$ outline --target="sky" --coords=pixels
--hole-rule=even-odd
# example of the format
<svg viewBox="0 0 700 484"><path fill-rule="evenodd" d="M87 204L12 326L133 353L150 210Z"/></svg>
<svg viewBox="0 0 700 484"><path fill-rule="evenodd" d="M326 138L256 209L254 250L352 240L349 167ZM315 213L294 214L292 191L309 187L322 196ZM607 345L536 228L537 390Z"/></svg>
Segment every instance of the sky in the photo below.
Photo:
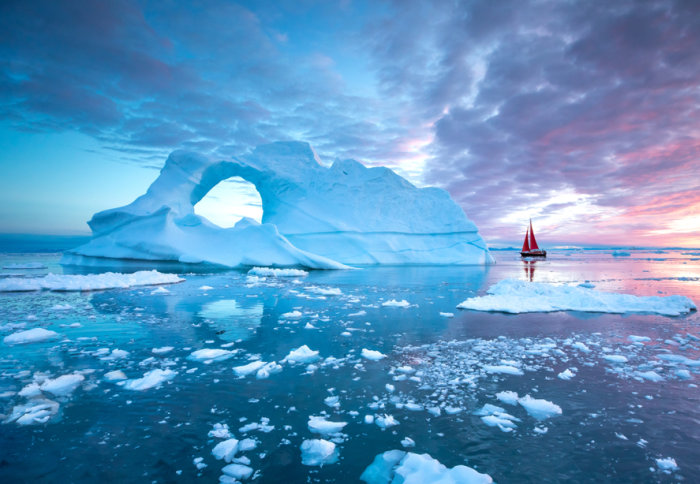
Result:
<svg viewBox="0 0 700 484"><path fill-rule="evenodd" d="M97 211L127 204L147 189L170 152L181 148L227 159L265 142L300 139L311 143L324 161L353 158L369 166L387 165L417 185L446 188L492 247L520 243L530 217L541 245L700 246L700 1L562 0L398 1L144 1L6 0L0 3L0 233L89 234L86 221ZM253 190L238 198L244 183L234 181L215 188L197 210L224 226L226 213L251 214L259 203Z"/></svg>

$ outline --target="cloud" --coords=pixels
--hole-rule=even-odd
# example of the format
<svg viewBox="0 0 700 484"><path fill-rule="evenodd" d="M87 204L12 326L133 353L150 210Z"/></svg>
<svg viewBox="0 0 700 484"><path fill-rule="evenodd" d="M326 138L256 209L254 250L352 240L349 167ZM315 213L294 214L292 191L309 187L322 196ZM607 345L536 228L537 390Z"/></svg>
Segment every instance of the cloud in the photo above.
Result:
<svg viewBox="0 0 700 484"><path fill-rule="evenodd" d="M375 48L377 72L387 92L399 86L418 116L436 116L434 140L425 173L426 181L447 188L487 236L504 238L503 223L516 210L543 217L546 225L576 225L587 219L583 213L565 216L581 203L581 198L552 205L558 194L571 192L581 196L596 209L614 214L621 210L630 218L641 217L637 209L653 199L665 207L663 200L700 187L699 136L696 119L700 119L700 7L697 3L678 1L637 2L633 1L572 3L548 1L516 2L471 1L446 3L426 17L430 4L421 2L397 9L394 18L380 25L380 42ZM517 234L520 227L510 226L509 232Z"/></svg>

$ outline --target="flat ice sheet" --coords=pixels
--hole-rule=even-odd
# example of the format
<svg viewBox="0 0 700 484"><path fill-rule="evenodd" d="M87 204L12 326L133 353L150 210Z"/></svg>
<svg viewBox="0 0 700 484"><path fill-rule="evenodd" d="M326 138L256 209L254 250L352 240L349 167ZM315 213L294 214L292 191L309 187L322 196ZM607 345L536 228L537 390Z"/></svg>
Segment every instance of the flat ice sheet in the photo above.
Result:
<svg viewBox="0 0 700 484"><path fill-rule="evenodd" d="M695 303L687 297L675 295L662 297L656 296L638 296L605 292L583 287L521 281L512 279L505 279L488 288L487 295L467 299L456 307L462 309L514 313L569 311L598 312L619 314L628 313L653 313L668 316L676 316L697 310Z"/></svg>
<svg viewBox="0 0 700 484"><path fill-rule="evenodd" d="M154 270L149 271L140 271L128 274L107 272L108 273L81 275L55 274L51 273L43 277L35 278L12 277L0 280L0 292L21 292L47 290L52 291L88 291L127 288L137 286L168 284L181 282L185 280L174 274L164 274Z"/></svg>

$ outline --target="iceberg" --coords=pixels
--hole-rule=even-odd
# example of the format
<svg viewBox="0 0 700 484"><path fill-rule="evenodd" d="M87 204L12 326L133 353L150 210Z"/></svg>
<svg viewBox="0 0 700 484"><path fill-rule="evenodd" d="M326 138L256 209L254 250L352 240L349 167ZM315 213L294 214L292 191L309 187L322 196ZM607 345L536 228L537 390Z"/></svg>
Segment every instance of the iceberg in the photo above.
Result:
<svg viewBox="0 0 700 484"><path fill-rule="evenodd" d="M248 154L223 161L183 151L172 152L159 176L144 194L129 205L96 213L88 223L93 233L91 241L67 252L62 259L63 265L92 265L111 259L121 259L211 264L234 268L253 267L301 267L315 269L341 269L351 265L403 264L486 264L495 262L475 225L443 189L435 188L418 188L386 167L369 168L354 160L335 161L330 167L324 166L309 144L301 142L278 142L260 146ZM261 196L263 212L262 224L246 217L230 228L222 228L194 213L194 206L217 184L236 175L252 183Z"/></svg>
<svg viewBox="0 0 700 484"><path fill-rule="evenodd" d="M695 303L687 297L678 295L666 296L637 296L629 294L610 293L577 286L558 286L553 284L528 282L511 279L505 279L490 287L486 295L467 299L458 305L459 309L468 309L480 311L494 311L512 313L570 311L613 313L651 313L669 316L677 316L697 310ZM589 349L584 346L583 352Z"/></svg>

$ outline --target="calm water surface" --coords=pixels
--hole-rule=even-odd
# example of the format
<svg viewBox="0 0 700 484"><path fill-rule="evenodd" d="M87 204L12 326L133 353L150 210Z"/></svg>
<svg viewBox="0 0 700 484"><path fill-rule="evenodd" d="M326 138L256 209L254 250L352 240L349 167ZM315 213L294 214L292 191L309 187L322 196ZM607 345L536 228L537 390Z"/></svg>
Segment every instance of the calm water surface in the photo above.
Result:
<svg viewBox="0 0 700 484"><path fill-rule="evenodd" d="M492 476L496 482L700 482L700 367L687 362L700 358L700 320L698 313L672 318L650 315L617 315L567 312L515 315L456 310L457 304L505 278L564 283L590 283L600 290L646 295L682 294L700 303L700 250L628 251L630 255L612 255L612 251L552 251L547 261L522 262L515 251L495 251L498 264L491 267L374 268L352 271L315 271L306 277L251 280L242 272L182 273L186 281L159 292L150 287L82 293L0 293L0 338L20 329L42 327L60 333L59 340L18 346L0 345L0 420L28 400L16 393L37 378L82 372L86 380L69 396L53 398L61 408L46 425L0 424L0 482L217 482L224 464L210 454L218 439L207 436L216 423L227 424L236 438L254 438L258 447L244 453L256 473L249 482L355 482L377 454L401 447L405 436L416 442L411 451L429 454L449 467L463 463ZM321 438L306 426L310 415L348 423L339 435L323 437L337 442L338 462L321 468L303 466L299 447L305 439ZM282 364L282 371L263 379L236 376L233 369L256 359L281 362L290 351L304 345L321 353L314 366ZM60 254L0 254L0 266L39 261L46 269L2 269L0 277L61 273ZM104 379L105 373L121 369L131 380L157 368L178 372L171 381L144 391L130 391ZM498 401L496 392L511 391L554 402L563 414L538 421L522 408ZM519 419L511 433L489 426L474 412L489 402ZM195 349L223 347L236 352L231 359L207 364L186 359ZM400 425L384 429L364 421L365 415L392 415ZM522 369L523 375L489 373L485 365L509 365ZM657 467L656 458L674 457L679 469L665 474ZM363 348L380 351L388 357L375 362L359 356ZM241 426L269 418L266 430L238 431ZM129 351L125 358L107 358L104 348ZM408 308L385 307L381 304L391 299L408 301ZM651 371L663 379L653 382L639 375ZM576 375L568 381L557 376L568 368ZM199 456L208 467L198 470L192 461ZM623 355L626 363L606 360L608 355ZM174 347L170 352L153 354L153 348ZM659 355L680 355L690 360L665 359ZM633 342L629 335L649 337L649 341ZM327 289L338 289L339 295L321 295ZM302 317L283 316L296 310Z"/></svg>

